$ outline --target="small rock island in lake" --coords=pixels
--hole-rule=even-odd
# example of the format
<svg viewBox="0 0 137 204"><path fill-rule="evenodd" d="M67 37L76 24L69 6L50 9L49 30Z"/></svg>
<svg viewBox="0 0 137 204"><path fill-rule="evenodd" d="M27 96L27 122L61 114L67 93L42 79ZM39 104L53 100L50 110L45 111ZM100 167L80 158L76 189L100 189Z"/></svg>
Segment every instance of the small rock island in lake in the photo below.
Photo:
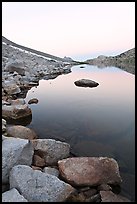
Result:
<svg viewBox="0 0 137 204"><path fill-rule="evenodd" d="M81 79L79 80L74 82L74 83L76 86L87 87L96 87L100 84L96 82L88 79Z"/></svg>

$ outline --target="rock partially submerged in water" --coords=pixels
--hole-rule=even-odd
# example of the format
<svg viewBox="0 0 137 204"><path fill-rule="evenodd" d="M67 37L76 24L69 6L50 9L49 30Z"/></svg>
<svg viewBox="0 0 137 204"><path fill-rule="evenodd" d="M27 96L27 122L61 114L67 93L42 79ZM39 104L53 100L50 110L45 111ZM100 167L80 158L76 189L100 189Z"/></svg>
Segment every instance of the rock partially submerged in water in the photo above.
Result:
<svg viewBox="0 0 137 204"><path fill-rule="evenodd" d="M32 111L31 110L28 106L27 104L22 104L25 103L23 99L23 101L18 99L16 100L12 100L10 105L3 105L2 108L2 117L5 119L12 119L17 120L21 118L25 118L31 115L32 115Z"/></svg>
<svg viewBox="0 0 137 204"><path fill-rule="evenodd" d="M79 80L74 82L74 83L76 86L87 87L95 87L99 85L100 84L96 82L88 79L81 79Z"/></svg>
<svg viewBox="0 0 137 204"><path fill-rule="evenodd" d="M34 99L30 99L28 102L28 104L37 104L38 103L38 99L36 98L32 98Z"/></svg>
<svg viewBox="0 0 137 204"><path fill-rule="evenodd" d="M30 129L30 128L19 125L15 125L7 127L7 133L9 137L13 137L17 138L26 139L32 140L33 139L37 139L38 137L34 130Z"/></svg>

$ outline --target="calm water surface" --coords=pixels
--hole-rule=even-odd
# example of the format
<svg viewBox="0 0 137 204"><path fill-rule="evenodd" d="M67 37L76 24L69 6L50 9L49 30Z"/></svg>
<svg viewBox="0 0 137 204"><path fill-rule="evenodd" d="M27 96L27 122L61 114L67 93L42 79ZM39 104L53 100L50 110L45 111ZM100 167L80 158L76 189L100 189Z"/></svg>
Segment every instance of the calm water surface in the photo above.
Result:
<svg viewBox="0 0 137 204"><path fill-rule="evenodd" d="M112 157L117 160L120 167L120 171L123 181L121 187L121 194L134 201L135 191L135 75L129 73L115 67L98 68L97 66L84 65L85 68L80 68L80 66L72 66L72 72L68 74L58 76L57 78L50 80L40 80L38 87L33 87L28 93L26 97L26 102L32 98L36 97L39 101L38 104L31 104L30 106L32 110L32 120L28 127L33 128L37 133L40 138L52 138L67 142L71 145L71 152L78 156L103 156ZM92 88L77 87L73 82L83 78L90 79L99 83L99 86Z"/></svg>

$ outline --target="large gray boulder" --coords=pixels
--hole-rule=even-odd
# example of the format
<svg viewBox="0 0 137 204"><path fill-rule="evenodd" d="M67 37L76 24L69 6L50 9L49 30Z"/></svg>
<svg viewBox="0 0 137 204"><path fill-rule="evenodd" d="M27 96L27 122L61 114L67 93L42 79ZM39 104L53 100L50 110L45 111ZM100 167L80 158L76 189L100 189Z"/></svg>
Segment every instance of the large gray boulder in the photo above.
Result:
<svg viewBox="0 0 137 204"><path fill-rule="evenodd" d="M60 174L68 183L78 186L97 186L103 184L120 184L122 181L121 176L120 178L119 168L117 163L115 159L104 157L75 157L73 158L69 158L58 161L59 170Z"/></svg>
<svg viewBox="0 0 137 204"><path fill-rule="evenodd" d="M11 138L5 139L3 140L2 145L2 183L8 183L9 179L9 173L13 166L17 165L18 164L22 164L29 165L29 167L32 163L32 159L34 152L33 146L32 145L29 141L24 139L15 138L9 137Z"/></svg>
<svg viewBox="0 0 137 204"><path fill-rule="evenodd" d="M81 79L76 81L73 83L77 86L88 87L95 87L99 85L100 84L96 82L88 79Z"/></svg>
<svg viewBox="0 0 137 204"><path fill-rule="evenodd" d="M67 158L69 156L70 152L70 145L64 142L57 141L53 139L38 139L36 140L32 140L33 146L34 146L34 150L37 151L37 155L40 151L40 157L41 155L43 159L44 158L46 165L56 165L59 159L60 160L64 158Z"/></svg>
<svg viewBox="0 0 137 204"><path fill-rule="evenodd" d="M75 189L70 185L59 179L55 176L42 172L38 170L34 170L30 167L25 165L18 165L13 167L10 173L10 188L16 188L28 201L29 202L63 202L69 197L71 193L75 191Z"/></svg>
<svg viewBox="0 0 137 204"><path fill-rule="evenodd" d="M29 202L16 190L18 189L13 188L11 189L10 190L3 193L2 196L2 202Z"/></svg>

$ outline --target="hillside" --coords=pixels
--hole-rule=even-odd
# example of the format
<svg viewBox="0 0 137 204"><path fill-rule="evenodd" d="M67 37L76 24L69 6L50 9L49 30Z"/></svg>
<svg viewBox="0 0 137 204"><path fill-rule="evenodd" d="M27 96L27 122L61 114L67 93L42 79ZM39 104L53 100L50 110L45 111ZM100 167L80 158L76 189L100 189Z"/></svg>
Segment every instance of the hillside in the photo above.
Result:
<svg viewBox="0 0 137 204"><path fill-rule="evenodd" d="M8 45L13 46L20 49L30 52L34 54L36 54L50 59L59 61L64 62L69 62L73 63L74 62L75 64L75 61L68 57L61 58L50 54L48 54L44 52L38 51L34 49L23 46L13 42L9 40L3 36L2 37L2 42L7 44Z"/></svg>
<svg viewBox="0 0 137 204"><path fill-rule="evenodd" d="M135 74L135 48L131 49L116 56L109 56L109 57L101 55L96 58L87 60L86 59L85 63L93 65L96 65L100 67L111 66L115 66L120 68L124 70L133 74Z"/></svg>

